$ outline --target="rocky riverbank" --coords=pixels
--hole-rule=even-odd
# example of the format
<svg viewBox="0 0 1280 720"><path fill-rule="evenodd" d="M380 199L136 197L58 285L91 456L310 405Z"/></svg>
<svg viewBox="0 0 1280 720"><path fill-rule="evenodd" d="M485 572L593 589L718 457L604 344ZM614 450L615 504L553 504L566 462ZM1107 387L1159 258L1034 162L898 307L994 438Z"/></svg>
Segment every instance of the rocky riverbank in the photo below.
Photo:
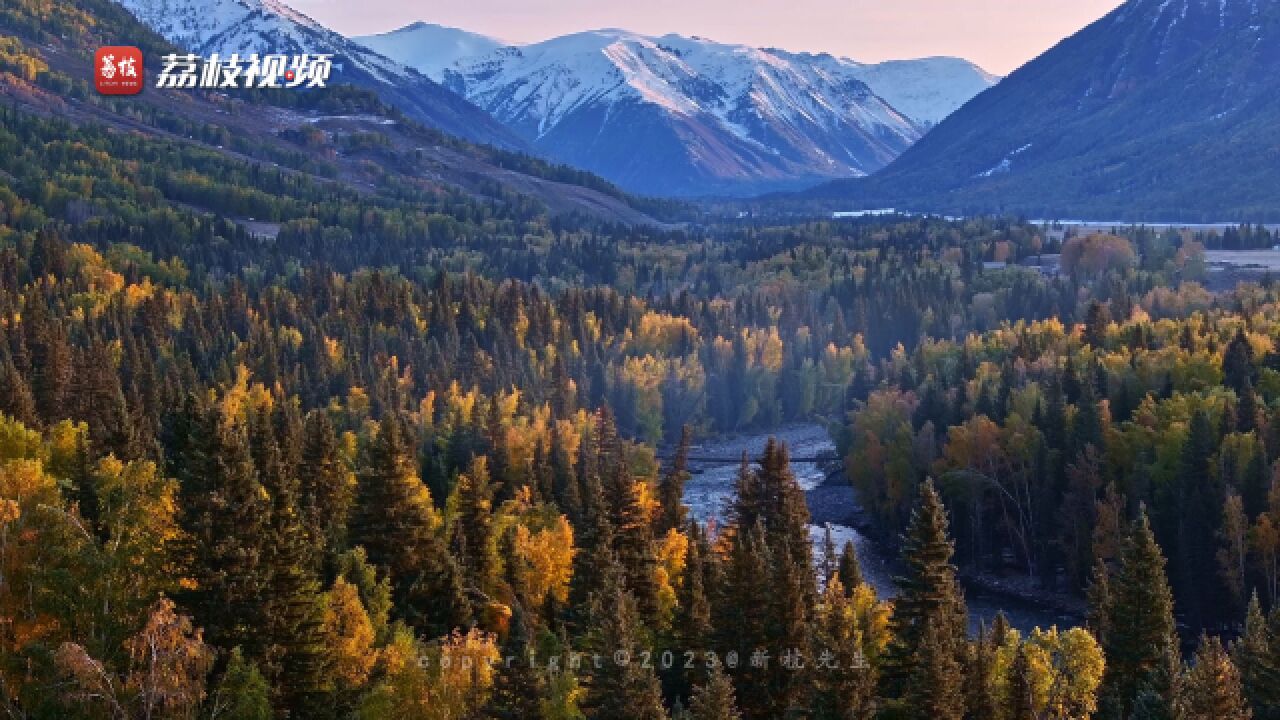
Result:
<svg viewBox="0 0 1280 720"><path fill-rule="evenodd" d="M847 540L855 544L865 579L886 599L897 594L893 578L900 573L896 546L875 538L868 517L838 464L827 466L811 462L793 462L792 469L805 492L811 516L811 534L816 562L822 562L823 537L829 528L838 552ZM709 439L695 445L691 454L703 458L722 458L717 461L690 462L692 477L685 487L685 501L696 519L713 524L720 522L733 495L741 455L746 452L750 460L759 457L770 436L787 444L793 458L831 456L835 451L826 430L817 424L784 426L768 432ZM1034 627L1078 625L1083 617L1083 603L1076 598L1040 590L1030 578L965 575L963 581L973 630L981 623L990 623L997 613L1004 613L1014 627L1027 631Z"/></svg>

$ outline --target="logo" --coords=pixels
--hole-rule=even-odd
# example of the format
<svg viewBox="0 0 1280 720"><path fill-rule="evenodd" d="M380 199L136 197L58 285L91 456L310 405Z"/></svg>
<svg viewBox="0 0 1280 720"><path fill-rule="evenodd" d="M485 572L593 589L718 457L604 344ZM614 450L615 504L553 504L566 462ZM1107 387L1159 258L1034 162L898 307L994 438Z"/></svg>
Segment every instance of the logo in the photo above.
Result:
<svg viewBox="0 0 1280 720"><path fill-rule="evenodd" d="M217 53L204 57L192 53L174 54L162 56L162 68L155 82L156 88L175 89L210 89L325 88L333 67L333 56L328 54L250 54L243 56L236 52L224 57Z"/></svg>
<svg viewBox="0 0 1280 720"><path fill-rule="evenodd" d="M144 73L142 53L138 48L127 46L107 46L99 48L95 55L94 64L95 85L98 92L105 95L129 95L138 94L142 90Z"/></svg>

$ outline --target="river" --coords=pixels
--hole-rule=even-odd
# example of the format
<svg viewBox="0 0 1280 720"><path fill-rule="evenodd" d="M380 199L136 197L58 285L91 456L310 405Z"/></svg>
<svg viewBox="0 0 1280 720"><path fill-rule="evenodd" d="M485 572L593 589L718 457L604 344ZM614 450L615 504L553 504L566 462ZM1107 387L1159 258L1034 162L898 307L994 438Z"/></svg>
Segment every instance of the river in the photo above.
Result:
<svg viewBox="0 0 1280 720"><path fill-rule="evenodd" d="M837 554L848 539L854 542L865 579L882 598L894 597L897 590L894 579L899 564L897 558L852 526L860 511L854 489L841 481L827 482L827 473L815 463L798 462L791 465L800 486L805 490L814 522L810 527L816 563L822 561L824 529L831 528ZM768 439L774 437L785 443L794 457L814 457L834 454L834 447L825 429L817 424L797 424L778 428L773 432L712 439L695 445L690 453L697 457L738 458L745 450L753 460L760 456ZM988 623L1002 610L1012 625L1025 632L1034 627L1078 625L1080 619L1026 599L994 593L971 586L965 588L972 630L983 622ZM721 521L733 494L739 463L735 461L726 463L690 462L692 477L686 484L684 498L693 516L704 523Z"/></svg>

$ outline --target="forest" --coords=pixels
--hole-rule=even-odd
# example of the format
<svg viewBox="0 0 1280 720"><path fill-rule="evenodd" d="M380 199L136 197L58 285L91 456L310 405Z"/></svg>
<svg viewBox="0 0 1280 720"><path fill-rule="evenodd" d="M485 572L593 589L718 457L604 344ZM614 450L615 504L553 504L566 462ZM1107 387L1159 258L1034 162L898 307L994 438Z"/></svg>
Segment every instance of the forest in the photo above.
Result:
<svg viewBox="0 0 1280 720"><path fill-rule="evenodd" d="M130 112L151 133L63 118L10 101L0 108L0 705L8 718L260 718L841 719L1280 718L1280 289L1267 276L1217 295L1206 289L1205 250L1273 247L1275 234L1249 225L1216 234L1132 229L1118 235L1077 233L1009 218L885 218L833 221L711 220L628 226L553 212L533 198L498 187L477 194L378 168L359 190L303 134L277 143L233 136L155 107ZM901 551L896 596L877 597L852 545L813 552L805 497L778 442L742 463L725 523L697 524L682 501L691 444L700 438L770 430L797 420L827 425L879 540ZM960 576L970 573L1023 578L1088 606L1084 624L1019 632L1001 618L971 633ZM0 37L0 69L10 87L75 89L26 45ZM29 33L74 34L87 20L73 13L42 26L38 2L0 8L5 23ZM597 179L513 155L496 162L614 193ZM378 138L352 137L345 151L378 151Z"/></svg>

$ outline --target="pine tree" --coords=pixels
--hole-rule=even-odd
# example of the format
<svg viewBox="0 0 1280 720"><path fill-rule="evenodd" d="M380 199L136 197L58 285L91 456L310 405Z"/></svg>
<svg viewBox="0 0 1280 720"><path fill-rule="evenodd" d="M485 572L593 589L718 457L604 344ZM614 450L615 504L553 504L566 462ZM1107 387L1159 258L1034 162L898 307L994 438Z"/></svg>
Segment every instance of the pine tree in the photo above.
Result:
<svg viewBox="0 0 1280 720"><path fill-rule="evenodd" d="M1192 667L1187 672L1179 689L1178 720L1250 720L1251 712L1242 692L1240 674L1217 637L1203 636Z"/></svg>
<svg viewBox="0 0 1280 720"><path fill-rule="evenodd" d="M334 427L325 411L312 411L305 420L298 478L300 482L300 506L313 539L331 560L347 548L347 526L354 501L355 479L342 457Z"/></svg>
<svg viewBox="0 0 1280 720"><path fill-rule="evenodd" d="M540 717L540 705L546 696L545 671L534 667L532 655L534 645L531 630L525 620L524 611L517 606L513 611L507 638L502 654L508 660L498 669L488 708L488 716L500 720L521 720Z"/></svg>
<svg viewBox="0 0 1280 720"><path fill-rule="evenodd" d="M1252 347L1242 329L1238 330L1228 345L1224 353L1222 365L1225 385L1235 391L1238 397L1243 395L1246 388L1251 386L1255 378L1254 359Z"/></svg>
<svg viewBox="0 0 1280 720"><path fill-rule="evenodd" d="M705 683L696 687L690 700L688 717L692 720L741 720L742 716L735 704L733 686L728 677L718 668L713 668L709 673Z"/></svg>
<svg viewBox="0 0 1280 720"><path fill-rule="evenodd" d="M268 531L269 542L263 560L267 575L267 591L262 600L263 614L262 639L265 646L263 665L279 696L278 706L295 716L317 717L326 709L323 700L327 682L327 639L323 626L323 598L315 571L314 550L299 508L296 465L286 459L297 449L282 449L267 412L255 413L252 429L255 460L263 486L272 502Z"/></svg>
<svg viewBox="0 0 1280 720"><path fill-rule="evenodd" d="M472 609L463 591L461 575L438 533L441 522L436 512L428 490L418 477L410 448L406 442L400 419L389 417L383 420L368 452L368 458L360 474L355 512L351 529L353 543L365 548L370 563L388 571L391 577L396 605L401 617L416 627L436 636L458 627L468 626Z"/></svg>
<svg viewBox="0 0 1280 720"><path fill-rule="evenodd" d="M1035 720L1036 716L1033 699L1033 693L1030 664L1025 646L1020 645L1016 650L1013 662L1008 671L1009 675L1007 685L1003 717L1007 720Z"/></svg>
<svg viewBox="0 0 1280 720"><path fill-rule="evenodd" d="M227 667L217 688L209 701L211 716L226 720L270 720L274 717L270 701L268 684L254 664L243 656L240 648L236 647L232 651Z"/></svg>
<svg viewBox="0 0 1280 720"><path fill-rule="evenodd" d="M494 488L491 483L485 456L476 456L467 471L459 476L451 505L454 509L454 519L450 522L453 536L451 544L454 554L465 571L469 585L487 593L493 591L496 581L498 561L496 540L494 536L493 519Z"/></svg>
<svg viewBox="0 0 1280 720"><path fill-rule="evenodd" d="M1273 638L1269 637L1267 621L1262 612L1256 591L1248 604L1243 632L1232 648L1232 658L1240 673L1243 691L1252 708L1254 718L1258 720L1274 720L1280 717L1280 667L1275 661L1280 658L1280 652L1273 652L1271 646Z"/></svg>
<svg viewBox="0 0 1280 720"><path fill-rule="evenodd" d="M855 588L864 582L861 568L854 543L850 540L844 544L837 567L838 574L847 592L851 592Z"/></svg>
<svg viewBox="0 0 1280 720"><path fill-rule="evenodd" d="M961 720L965 711L963 667L956 653L954 631L948 618L940 614L925 616L920 640L902 701L906 716L915 720Z"/></svg>
<svg viewBox="0 0 1280 720"><path fill-rule="evenodd" d="M30 387L6 353L3 364L0 364L0 412L13 418L30 428L36 427L38 421L35 400Z"/></svg>
<svg viewBox="0 0 1280 720"><path fill-rule="evenodd" d="M1124 544L1116 573L1109 584L1110 592L1103 649L1107 661L1100 692L1100 717L1126 719L1134 709L1139 693L1145 689L1155 696L1143 704L1150 706L1154 701L1170 702L1169 665L1176 667L1176 641L1172 596L1164 571L1165 562L1143 511Z"/></svg>
<svg viewBox="0 0 1280 720"><path fill-rule="evenodd" d="M197 623L204 628L211 644L223 647L243 646L252 658L260 652L261 598L268 588L269 570L265 562L269 540L270 501L258 478L244 425L235 418L225 417L220 407L204 398L193 398L173 424L171 474L179 480L183 527L187 534L189 558L196 587L187 594L185 605L193 610Z"/></svg>
<svg viewBox="0 0 1280 720"><path fill-rule="evenodd" d="M1215 615L1213 598L1220 589L1215 553L1221 514L1207 509L1221 507L1224 494L1208 469L1217 444L1217 438L1207 414L1202 410L1193 414L1181 455L1176 482L1175 512L1176 516L1172 578L1188 624L1195 631L1205 627Z"/></svg>
<svg viewBox="0 0 1280 720"><path fill-rule="evenodd" d="M970 646L970 659L966 676L966 719L971 720L980 720L997 717L998 712L995 694L996 657L1000 644L997 640L996 632L981 622L978 635ZM1003 641L1003 630L999 639Z"/></svg>
<svg viewBox="0 0 1280 720"><path fill-rule="evenodd" d="M963 598L956 580L956 568L950 563L955 549L948 536L946 512L931 480L927 480L920 488L920 495L903 540L903 557L906 573L896 581L901 591L895 600L890 622L891 640L885 656L882 694L889 698L904 698L916 693L940 693L943 697L959 693L960 676L950 677L947 673L962 657L967 631L967 615ZM946 682L946 686L931 689L917 686L922 682ZM932 635L928 657L924 648L926 628ZM926 658L933 665L923 669L919 668Z"/></svg>
<svg viewBox="0 0 1280 720"><path fill-rule="evenodd" d="M591 612L594 638L601 660L593 669L588 694L588 716L594 720L666 720L668 716L662 704L661 686L652 668L642 664L639 619L636 602L623 585L621 569L617 563L608 563L601 592L593 599Z"/></svg>
<svg viewBox="0 0 1280 720"><path fill-rule="evenodd" d="M681 438L671 465L663 475L659 489L659 499L661 512L656 531L660 536L672 529L684 528L688 509L683 502L684 486L690 476L687 468L692 436L691 426L685 425L682 429Z"/></svg>

